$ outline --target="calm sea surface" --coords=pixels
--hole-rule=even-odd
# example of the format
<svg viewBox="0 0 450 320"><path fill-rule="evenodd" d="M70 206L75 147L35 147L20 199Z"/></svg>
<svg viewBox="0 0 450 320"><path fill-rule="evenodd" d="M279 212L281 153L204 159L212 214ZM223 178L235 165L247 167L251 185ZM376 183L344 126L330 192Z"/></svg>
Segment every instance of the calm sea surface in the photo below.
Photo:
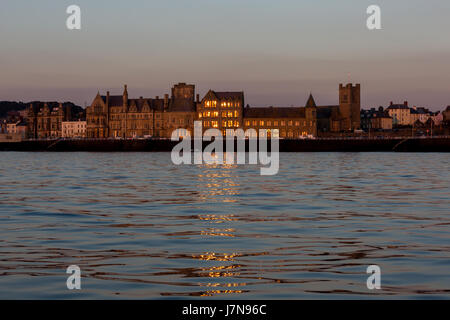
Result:
<svg viewBox="0 0 450 320"><path fill-rule="evenodd" d="M314 153L280 154L280 173L275 176L259 176L259 166L244 165L234 166L218 165L172 166L169 153L26 153L2 152L0 159L0 299L86 299L135 298L139 299L218 298L240 299L361 298L450 298L450 158L448 154L365 153ZM66 268L74 264L82 269L81 291L68 291ZM368 265L380 265L382 290L370 291L366 285Z"/></svg>

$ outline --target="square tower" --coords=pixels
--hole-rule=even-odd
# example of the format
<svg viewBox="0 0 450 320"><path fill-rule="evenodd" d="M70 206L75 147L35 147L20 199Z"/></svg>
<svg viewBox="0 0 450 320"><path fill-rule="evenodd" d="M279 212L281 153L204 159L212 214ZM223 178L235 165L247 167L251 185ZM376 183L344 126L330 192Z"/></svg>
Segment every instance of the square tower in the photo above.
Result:
<svg viewBox="0 0 450 320"><path fill-rule="evenodd" d="M340 131L352 131L360 128L360 111L361 107L360 92L360 84L353 85L350 83L345 86L342 84L339 85L339 109Z"/></svg>

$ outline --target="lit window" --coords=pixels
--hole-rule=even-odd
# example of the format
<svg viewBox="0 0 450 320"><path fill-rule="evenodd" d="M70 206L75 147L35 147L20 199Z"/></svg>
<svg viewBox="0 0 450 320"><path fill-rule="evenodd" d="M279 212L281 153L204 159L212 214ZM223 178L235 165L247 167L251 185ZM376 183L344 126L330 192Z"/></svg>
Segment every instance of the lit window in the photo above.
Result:
<svg viewBox="0 0 450 320"><path fill-rule="evenodd" d="M288 123L289 126L292 126L293 122L291 119Z"/></svg>
<svg viewBox="0 0 450 320"><path fill-rule="evenodd" d="M226 126L230 127L233 127L233 121L228 121L228 125Z"/></svg>
<svg viewBox="0 0 450 320"><path fill-rule="evenodd" d="M239 117L239 115L238 111L235 111L234 114L235 117Z"/></svg>
<svg viewBox="0 0 450 320"><path fill-rule="evenodd" d="M199 118L202 118L202 113L200 113L198 114Z"/></svg>
<svg viewBox="0 0 450 320"><path fill-rule="evenodd" d="M274 121L274 126L278 126L278 121Z"/></svg>
<svg viewBox="0 0 450 320"><path fill-rule="evenodd" d="M260 121L260 126L264 126L264 121Z"/></svg>
<svg viewBox="0 0 450 320"><path fill-rule="evenodd" d="M239 122L237 121L235 121L234 124L235 127L239 127Z"/></svg>
<svg viewBox="0 0 450 320"><path fill-rule="evenodd" d="M300 122L299 121L295 121L295 126L299 126L300 124Z"/></svg>
<svg viewBox="0 0 450 320"><path fill-rule="evenodd" d="M231 117L229 118L233 117L233 112L232 111L228 111L228 117Z"/></svg>
<svg viewBox="0 0 450 320"><path fill-rule="evenodd" d="M218 128L218 121L211 121L211 123L212 127L217 128Z"/></svg>
<svg viewBox="0 0 450 320"><path fill-rule="evenodd" d="M285 126L286 125L285 121L281 121L281 126Z"/></svg>
<svg viewBox="0 0 450 320"><path fill-rule="evenodd" d="M225 121L223 121L222 124L223 127L227 127L227 122Z"/></svg>
<svg viewBox="0 0 450 320"><path fill-rule="evenodd" d="M218 117L219 115L220 114L216 111L217 112L213 112L213 117Z"/></svg>
<svg viewBox="0 0 450 320"><path fill-rule="evenodd" d="M246 120L248 121L245 122L246 126L250 126L250 121Z"/></svg>
<svg viewBox="0 0 450 320"><path fill-rule="evenodd" d="M253 126L257 126L257 121L255 119L253 122Z"/></svg>
<svg viewBox="0 0 450 320"><path fill-rule="evenodd" d="M267 121L267 126L271 126L271 121Z"/></svg>

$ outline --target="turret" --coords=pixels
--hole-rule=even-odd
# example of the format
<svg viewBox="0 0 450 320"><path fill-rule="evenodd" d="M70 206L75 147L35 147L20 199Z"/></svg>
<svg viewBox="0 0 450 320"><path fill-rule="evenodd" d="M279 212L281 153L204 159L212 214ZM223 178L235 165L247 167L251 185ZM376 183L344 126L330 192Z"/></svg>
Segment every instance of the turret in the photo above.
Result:
<svg viewBox="0 0 450 320"><path fill-rule="evenodd" d="M128 95L127 86L125 83L124 87L123 98L123 106L126 111L128 108Z"/></svg>

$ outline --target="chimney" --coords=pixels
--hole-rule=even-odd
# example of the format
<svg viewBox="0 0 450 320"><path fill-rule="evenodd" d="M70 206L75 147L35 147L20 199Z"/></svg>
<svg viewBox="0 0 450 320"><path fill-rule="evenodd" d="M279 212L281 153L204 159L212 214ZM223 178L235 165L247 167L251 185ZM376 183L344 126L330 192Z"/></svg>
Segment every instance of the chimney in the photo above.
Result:
<svg viewBox="0 0 450 320"><path fill-rule="evenodd" d="M169 105L169 96L170 95L166 94L164 96L164 108L167 109Z"/></svg>
<svg viewBox="0 0 450 320"><path fill-rule="evenodd" d="M393 101L391 101L390 104L391 107L393 105Z"/></svg>
<svg viewBox="0 0 450 320"><path fill-rule="evenodd" d="M408 101L404 101L404 106L408 106Z"/></svg>
<svg viewBox="0 0 450 320"><path fill-rule="evenodd" d="M200 103L200 95L198 94L197 93L196 98L197 103Z"/></svg>

